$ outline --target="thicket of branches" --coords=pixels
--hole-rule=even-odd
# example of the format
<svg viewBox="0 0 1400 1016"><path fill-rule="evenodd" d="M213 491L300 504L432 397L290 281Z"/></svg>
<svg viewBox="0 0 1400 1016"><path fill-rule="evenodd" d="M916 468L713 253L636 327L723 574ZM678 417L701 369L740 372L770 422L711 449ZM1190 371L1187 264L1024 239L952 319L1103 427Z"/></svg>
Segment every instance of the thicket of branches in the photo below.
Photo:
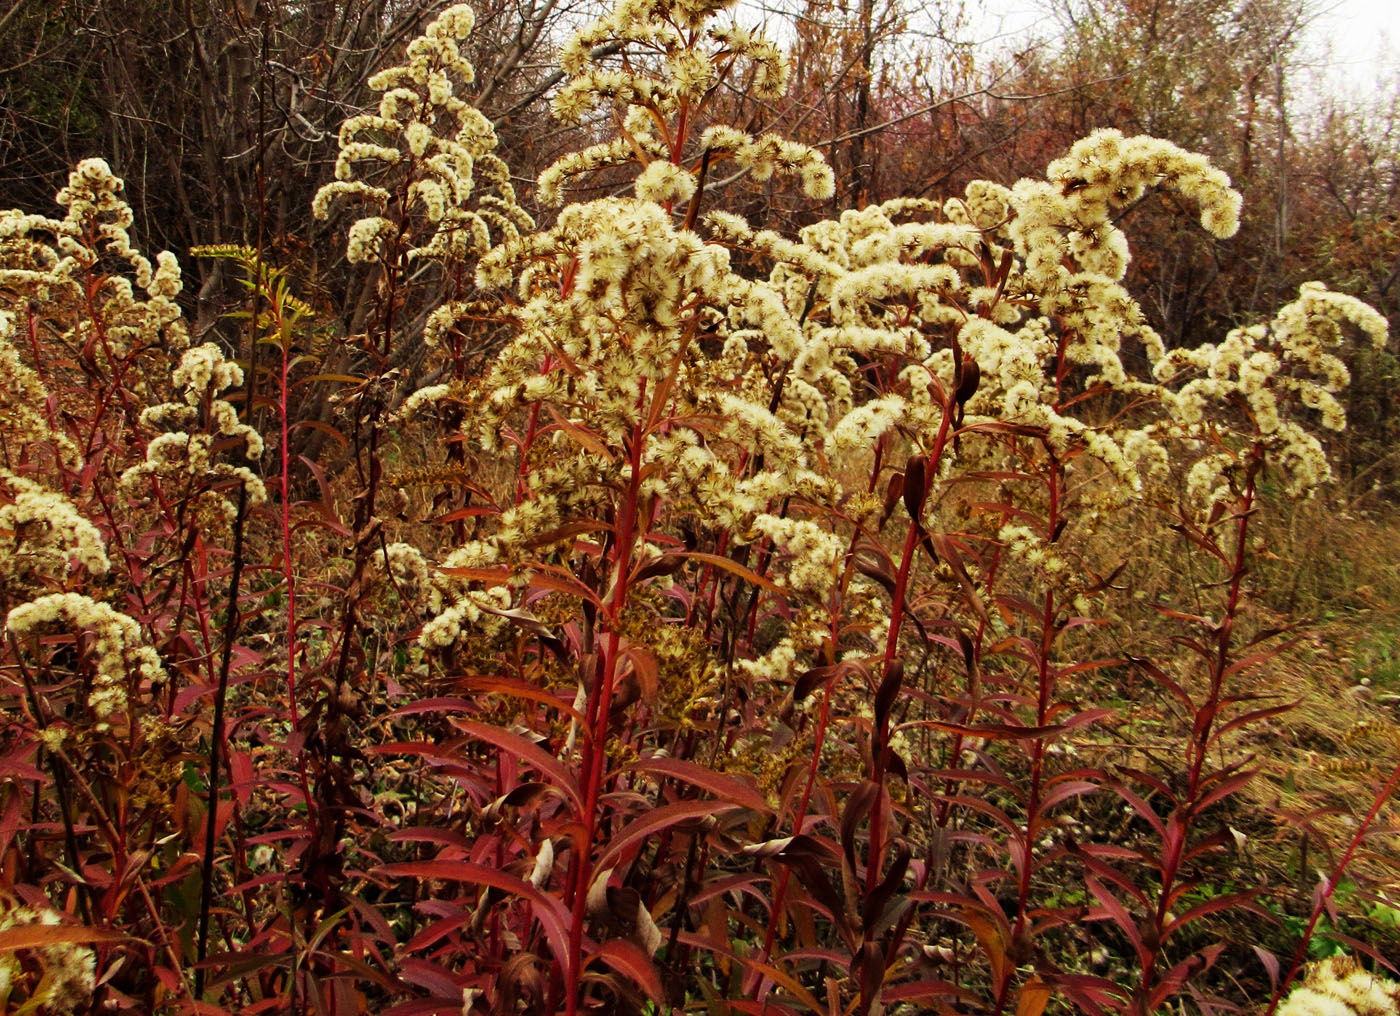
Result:
<svg viewBox="0 0 1400 1016"><path fill-rule="evenodd" d="M10 191L30 206L0 216L0 1011L180 1013L1017 1013L1280 1007L1355 861L1382 844L1399 765L1361 802L1341 840L1320 812L1263 814L1241 802L1287 699L1268 680L1294 633L1260 606L1267 511L1326 488L1337 464L1368 482L1387 480L1388 338L1384 314L1395 287L1380 229L1395 201L1388 118L1334 115L1306 139L1288 124L1285 84L1295 24L1286 6L1097 4L1052 58L981 71L959 50L915 49L897 11L808 7L781 47L708 0L625 0L612 10L378 3L204 5L15 4L2 14ZM1296 833L1321 862L1318 890L1302 900L1244 845ZM1315 971L1307 991L1393 1004L1397 988L1346 961ZM1395 931L1375 923L1373 940L1327 938L1379 971ZM42 191L70 158L52 216Z"/></svg>

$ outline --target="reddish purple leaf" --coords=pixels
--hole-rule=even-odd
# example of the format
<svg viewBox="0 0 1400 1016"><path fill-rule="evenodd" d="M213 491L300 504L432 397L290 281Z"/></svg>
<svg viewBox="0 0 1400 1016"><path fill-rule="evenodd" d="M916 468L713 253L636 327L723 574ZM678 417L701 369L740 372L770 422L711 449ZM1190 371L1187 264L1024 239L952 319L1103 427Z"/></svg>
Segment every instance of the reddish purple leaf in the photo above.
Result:
<svg viewBox="0 0 1400 1016"><path fill-rule="evenodd" d="M1068 780L1057 784L1048 791L1040 803L1037 814L1042 816L1048 813L1051 808L1067 799L1092 793L1100 789L1099 785L1088 781Z"/></svg>
<svg viewBox="0 0 1400 1016"><path fill-rule="evenodd" d="M1145 946L1136 921L1114 894L1091 875L1086 873L1084 880L1086 886L1108 915L1123 932L1133 946L1145 970L1151 955Z"/></svg>
<svg viewBox="0 0 1400 1016"><path fill-rule="evenodd" d="M1280 969L1278 957L1271 952L1256 944L1251 947L1258 957L1269 975L1271 989L1276 989L1279 983Z"/></svg>
<svg viewBox="0 0 1400 1016"><path fill-rule="evenodd" d="M737 777L717 772L692 762L679 759L658 757L643 759L629 769L676 779L710 792L718 799L762 813L767 813L771 810L761 793L753 786Z"/></svg>
<svg viewBox="0 0 1400 1016"><path fill-rule="evenodd" d="M615 866L625 851L642 840L680 822L709 816L736 809L736 805L704 800L678 802L660 807L646 813L626 826L607 844L606 848L594 864L594 870L602 871Z"/></svg>
<svg viewBox="0 0 1400 1016"><path fill-rule="evenodd" d="M466 861L435 860L431 861L395 863L379 867L373 872L381 876L399 878L404 877L463 882L496 888L520 898L532 904L535 916L542 926L557 963L566 967L568 962L568 927L570 915L559 900L543 893L527 882L503 871Z"/></svg>
<svg viewBox="0 0 1400 1016"><path fill-rule="evenodd" d="M530 740L499 727L484 723L454 717L450 722L455 727L471 737L487 742L533 766L542 773L550 777L555 787L565 794L577 812L582 812L583 804L574 776L560 761Z"/></svg>
<svg viewBox="0 0 1400 1016"><path fill-rule="evenodd" d="M641 988L651 1000L660 1005L665 1004L664 990L658 973L652 961L641 947L626 939L613 939L604 943L591 958L599 960L626 976Z"/></svg>

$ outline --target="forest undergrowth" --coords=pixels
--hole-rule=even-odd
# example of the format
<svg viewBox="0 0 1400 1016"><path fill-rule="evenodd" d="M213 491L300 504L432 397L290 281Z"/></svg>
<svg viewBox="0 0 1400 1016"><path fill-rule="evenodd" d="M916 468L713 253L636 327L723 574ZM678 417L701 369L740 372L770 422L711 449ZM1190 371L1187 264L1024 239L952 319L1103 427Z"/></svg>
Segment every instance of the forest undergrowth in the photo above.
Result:
<svg viewBox="0 0 1400 1016"><path fill-rule="evenodd" d="M1119 219L1154 189L1172 191L1214 238L1238 228L1241 199L1209 161L1162 140L1095 131L1033 180L974 183L947 200L899 199L824 216L834 174L817 149L761 131L763 103L783 94L788 57L709 0L627 0L564 48L554 112L596 138L542 173L536 197L559 208L543 226L522 208L490 121L468 103L470 8L448 7L372 85L378 108L347 120L315 214L343 223L348 262L374 285L362 332L339 334L291 270L254 245L196 248L243 280L246 299L209 335L190 334L177 256L141 254L120 180L101 159L78 164L53 216L0 214L0 739L0 1013L758 1014L1308 1012L1306 991L1394 1004L1400 920L1392 791L1400 777L1400 547L1387 505L1333 484L1329 454L1357 350L1386 347L1386 320L1360 301L1310 282L1272 316L1193 348L1166 348L1122 283L1131 253ZM725 210L725 180L737 173L806 195L807 225L778 233ZM603 182L612 195L567 204L569 188Z"/></svg>

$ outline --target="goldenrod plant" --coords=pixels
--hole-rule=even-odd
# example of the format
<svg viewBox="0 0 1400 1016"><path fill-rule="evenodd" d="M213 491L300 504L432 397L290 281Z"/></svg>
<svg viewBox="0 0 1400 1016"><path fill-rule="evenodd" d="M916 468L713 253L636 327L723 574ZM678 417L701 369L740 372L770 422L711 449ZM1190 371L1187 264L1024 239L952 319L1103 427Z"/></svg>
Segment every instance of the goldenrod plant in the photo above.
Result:
<svg viewBox="0 0 1400 1016"><path fill-rule="evenodd" d="M250 309L233 319L279 357L270 394L215 341L191 343L181 318L177 259L135 252L121 182L97 161L75 171L65 220L0 215L1 585L6 752L0 774L0 890L19 901L0 930L0 1011L352 1013L969 1012L1034 1016L1055 1008L1147 1016L1175 1006L1273 1002L1296 974L1229 941L1227 920L1260 911L1257 886L1203 891L1248 837L1222 832L1255 765L1242 738L1287 709L1239 686L1287 648L1250 608L1256 517L1278 496L1312 498L1331 477L1324 432L1344 427L1342 346L1386 341L1386 322L1364 303L1311 282L1267 322L1236 327L1221 342L1168 351L1123 283L1131 252L1122 217L1153 188L1173 191L1216 238L1238 228L1241 201L1222 172L1166 141L1096 130L1034 180L974 183L947 201L904 198L824 216L834 177L817 150L755 129L788 69L780 49L730 21L732 2L627 0L564 47L556 114L596 131L596 142L543 171L533 196L561 208L546 227L525 213L489 120L467 103L469 7L442 10L396 66L372 78L378 110L349 118L317 215L352 207L347 256L373 270L378 303L341 345L356 374L316 370L313 309L258 249L202 248L246 272ZM1200 575L1193 603L1153 605L1179 629L1174 656L1124 643L1126 550L1103 551L1126 517L1187 555ZM805 194L809 224L785 233L726 210L724 169ZM1115 693L1159 702L1157 746L1117 765L1084 756L1115 740ZM335 452L297 454L295 402L306 388L333 389ZM70 949L79 974L56 980L57 949ZM1379 794L1340 865L1380 818ZM598 183L612 193L571 204L565 194ZM1309 934L1342 872L1317 897ZM426 343L427 369L399 354Z"/></svg>

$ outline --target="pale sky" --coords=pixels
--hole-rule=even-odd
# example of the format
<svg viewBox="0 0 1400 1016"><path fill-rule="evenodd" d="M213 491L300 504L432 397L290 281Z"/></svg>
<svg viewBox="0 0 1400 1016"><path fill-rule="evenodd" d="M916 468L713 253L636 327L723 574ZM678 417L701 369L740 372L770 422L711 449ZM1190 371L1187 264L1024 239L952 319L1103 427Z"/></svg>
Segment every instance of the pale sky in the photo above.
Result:
<svg viewBox="0 0 1400 1016"><path fill-rule="evenodd" d="M1313 43L1321 48L1330 45L1330 70L1338 79L1363 92L1373 89L1379 77L1393 79L1400 70L1400 0L1329 0L1310 33Z"/></svg>
<svg viewBox="0 0 1400 1016"><path fill-rule="evenodd" d="M1374 92L1378 78L1394 79L1400 72L1400 0L1314 0L1318 12L1308 27L1305 61L1318 68L1325 76L1360 99ZM1028 31L1044 31L1051 20L1038 0L969 0L968 7L972 30L984 43L1013 42Z"/></svg>

